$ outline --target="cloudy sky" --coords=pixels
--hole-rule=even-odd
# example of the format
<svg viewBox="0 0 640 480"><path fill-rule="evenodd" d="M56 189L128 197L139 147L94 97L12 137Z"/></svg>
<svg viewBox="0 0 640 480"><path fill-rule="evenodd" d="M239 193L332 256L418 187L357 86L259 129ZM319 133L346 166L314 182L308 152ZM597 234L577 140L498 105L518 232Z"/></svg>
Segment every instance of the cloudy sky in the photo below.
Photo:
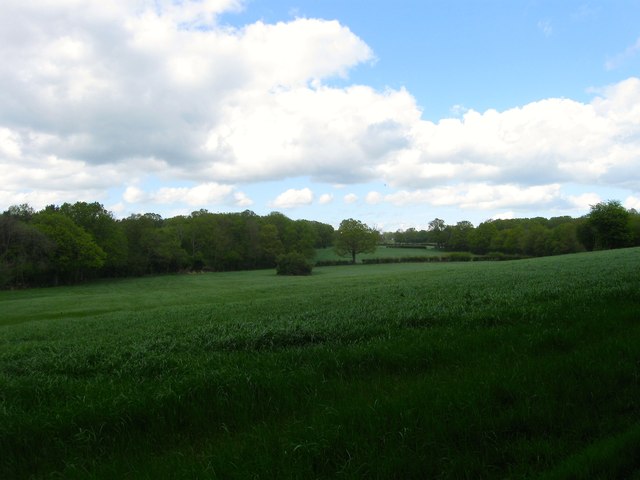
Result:
<svg viewBox="0 0 640 480"><path fill-rule="evenodd" d="M600 200L615 199L640 210L640 0L193 0L1 0L0 17L0 211L25 201L38 209L54 202L99 201L119 217L150 211L168 217L204 208L224 212L250 209L261 215L277 210L290 217L319 220L336 225L349 216L386 230L424 226L436 216L450 223L512 217L582 215Z"/></svg>

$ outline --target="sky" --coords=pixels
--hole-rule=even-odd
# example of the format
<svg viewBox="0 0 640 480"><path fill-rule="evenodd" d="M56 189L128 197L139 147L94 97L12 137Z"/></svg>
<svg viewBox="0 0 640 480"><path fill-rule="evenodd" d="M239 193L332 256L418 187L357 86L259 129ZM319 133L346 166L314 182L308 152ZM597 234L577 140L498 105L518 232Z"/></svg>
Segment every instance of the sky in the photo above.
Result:
<svg viewBox="0 0 640 480"><path fill-rule="evenodd" d="M640 0L191 0L3 0L0 9L0 211L25 202L36 208L73 201L100 202L118 218L151 211L167 218L203 209L213 212L253 211L261 216L277 210L292 218L317 220L337 226L344 218L355 218L384 231L425 227L436 217L451 225L467 219L476 225L489 219L586 215L592 205L612 198L640 211Z"/></svg>

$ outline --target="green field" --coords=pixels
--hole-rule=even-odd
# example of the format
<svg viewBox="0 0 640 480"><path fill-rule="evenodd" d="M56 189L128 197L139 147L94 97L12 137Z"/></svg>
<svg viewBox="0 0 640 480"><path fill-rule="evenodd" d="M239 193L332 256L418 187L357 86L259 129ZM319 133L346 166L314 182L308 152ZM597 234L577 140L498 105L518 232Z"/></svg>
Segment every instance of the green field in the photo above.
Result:
<svg viewBox="0 0 640 480"><path fill-rule="evenodd" d="M433 248L396 248L380 246L372 253L361 253L357 255L357 262L361 262L362 259L385 258L401 258L412 257L435 256L446 255L446 252ZM332 247L319 249L316 252L315 261L340 260L350 261L350 256L342 257L337 255Z"/></svg>
<svg viewBox="0 0 640 480"><path fill-rule="evenodd" d="M73 287L0 292L0 478L221 478L452 478L510 478L587 479L640 478L640 248L514 261L406 264L315 268L311 277L281 277L270 271L201 274L121 280Z"/></svg>

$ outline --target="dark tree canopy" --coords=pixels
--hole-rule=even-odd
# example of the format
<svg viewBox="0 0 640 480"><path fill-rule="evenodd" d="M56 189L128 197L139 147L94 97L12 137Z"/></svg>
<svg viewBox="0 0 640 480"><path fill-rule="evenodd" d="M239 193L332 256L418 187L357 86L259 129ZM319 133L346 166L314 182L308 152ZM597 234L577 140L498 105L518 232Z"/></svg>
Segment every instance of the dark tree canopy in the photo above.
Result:
<svg viewBox="0 0 640 480"><path fill-rule="evenodd" d="M350 218L342 221L336 233L335 248L336 253L341 256L350 255L354 264L358 253L365 253L374 252L377 246L380 235L378 231L370 227L358 220L355 220Z"/></svg>
<svg viewBox="0 0 640 480"><path fill-rule="evenodd" d="M592 205L588 219L588 223L591 227L593 231L596 249L609 249L625 247L631 245L632 236L632 232L630 228L630 213L623 207L619 201L613 200Z"/></svg>

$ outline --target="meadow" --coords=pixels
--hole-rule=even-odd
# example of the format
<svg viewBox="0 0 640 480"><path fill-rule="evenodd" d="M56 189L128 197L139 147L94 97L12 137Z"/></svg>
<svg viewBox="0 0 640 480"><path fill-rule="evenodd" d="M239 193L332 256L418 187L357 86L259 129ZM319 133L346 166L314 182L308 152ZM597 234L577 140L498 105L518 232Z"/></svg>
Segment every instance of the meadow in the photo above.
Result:
<svg viewBox="0 0 640 480"><path fill-rule="evenodd" d="M364 260L375 259L399 258L418 257L445 256L447 252L433 248L399 248L380 246L374 252L368 253L361 253L357 254L356 263L360 263ZM336 254L334 248L328 247L329 248L317 249L315 261L330 261L335 260L350 261L349 257L342 257Z"/></svg>
<svg viewBox="0 0 640 480"><path fill-rule="evenodd" d="M501 262L421 263L315 268L310 277L281 277L273 270L150 277L101 282L79 286L0 292L0 478L221 478L436 478L640 479L640 248Z"/></svg>

